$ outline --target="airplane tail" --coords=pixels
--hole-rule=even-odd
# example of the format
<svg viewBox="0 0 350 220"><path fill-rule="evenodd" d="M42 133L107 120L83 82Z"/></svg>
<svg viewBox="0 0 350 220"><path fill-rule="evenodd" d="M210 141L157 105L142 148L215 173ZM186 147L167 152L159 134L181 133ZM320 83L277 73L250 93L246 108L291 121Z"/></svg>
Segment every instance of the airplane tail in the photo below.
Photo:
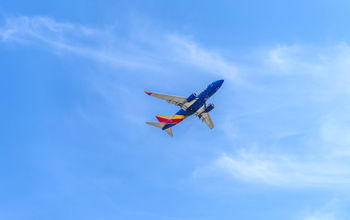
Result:
<svg viewBox="0 0 350 220"><path fill-rule="evenodd" d="M183 115L174 115L170 117L161 115L158 114L156 117L159 122L161 123L172 124L176 124L182 121L183 119L184 121L185 116Z"/></svg>
<svg viewBox="0 0 350 220"><path fill-rule="evenodd" d="M166 123L149 122L145 122L148 124L162 129L166 124ZM166 131L170 136L174 136L173 135L171 128L168 128L163 131Z"/></svg>

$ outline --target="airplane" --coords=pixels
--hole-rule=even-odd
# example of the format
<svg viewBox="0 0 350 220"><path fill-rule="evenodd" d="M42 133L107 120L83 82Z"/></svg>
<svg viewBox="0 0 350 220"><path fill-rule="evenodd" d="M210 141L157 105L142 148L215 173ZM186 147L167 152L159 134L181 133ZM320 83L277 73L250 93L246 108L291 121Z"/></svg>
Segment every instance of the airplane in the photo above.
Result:
<svg viewBox="0 0 350 220"><path fill-rule="evenodd" d="M186 118L191 115L195 115L204 122L205 122L210 129L214 127L213 123L209 114L210 111L214 109L214 104L206 105L206 101L223 85L224 80L219 80L214 82L209 85L198 95L196 93L192 93L188 98L175 96L156 93L144 91L147 95L162 99L181 108L176 114L170 117L164 116L158 114L156 117L159 122L145 122L148 124L160 128L165 131L171 136L173 135L171 128L182 121Z"/></svg>

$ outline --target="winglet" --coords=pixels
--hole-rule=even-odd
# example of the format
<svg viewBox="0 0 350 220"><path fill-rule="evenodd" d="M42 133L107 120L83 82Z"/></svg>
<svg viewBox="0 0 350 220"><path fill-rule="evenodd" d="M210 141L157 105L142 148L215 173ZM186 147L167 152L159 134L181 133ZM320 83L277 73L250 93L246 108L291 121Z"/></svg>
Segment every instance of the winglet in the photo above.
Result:
<svg viewBox="0 0 350 220"><path fill-rule="evenodd" d="M143 91L148 95L152 95L152 93L151 92Z"/></svg>

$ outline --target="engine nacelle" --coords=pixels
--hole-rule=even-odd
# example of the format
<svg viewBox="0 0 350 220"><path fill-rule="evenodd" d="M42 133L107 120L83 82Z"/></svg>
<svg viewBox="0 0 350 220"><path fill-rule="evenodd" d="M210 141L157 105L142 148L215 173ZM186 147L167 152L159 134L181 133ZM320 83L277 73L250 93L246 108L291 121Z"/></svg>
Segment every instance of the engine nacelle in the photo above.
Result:
<svg viewBox="0 0 350 220"><path fill-rule="evenodd" d="M209 104L206 108L204 112L208 112L207 113L214 109L215 105L214 107L214 104Z"/></svg>
<svg viewBox="0 0 350 220"><path fill-rule="evenodd" d="M197 95L198 94L194 93L192 94L187 98L187 102L190 102L194 100L197 96Z"/></svg>

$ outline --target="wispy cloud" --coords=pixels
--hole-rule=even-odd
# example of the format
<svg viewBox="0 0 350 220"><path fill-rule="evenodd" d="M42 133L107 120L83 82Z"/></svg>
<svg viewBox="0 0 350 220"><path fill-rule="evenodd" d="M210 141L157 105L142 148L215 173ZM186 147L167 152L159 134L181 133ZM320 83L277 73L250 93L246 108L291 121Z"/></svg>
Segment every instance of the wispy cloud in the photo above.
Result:
<svg viewBox="0 0 350 220"><path fill-rule="evenodd" d="M226 61L219 53L213 52L200 47L195 43L177 35L170 35L168 39L170 40L173 45L175 45L175 51L179 58L180 58L185 62L191 65L194 65L198 67L211 73L216 74L226 79L234 81L240 81L238 73L239 71L237 67L231 63Z"/></svg>
<svg viewBox="0 0 350 220"><path fill-rule="evenodd" d="M348 85L350 81L349 69L350 65L350 47L344 43L340 43L334 46L325 47L297 46L278 46L264 51L255 62L260 64L254 67L255 87L250 92L259 98L248 96L245 100L254 99L256 103L244 103L244 107L253 113L236 119L231 112L227 114L226 119L231 118L230 122L222 123L222 128L229 140L236 149L227 150L206 166L197 168L194 172L194 177L222 174L233 179L252 183L291 188L300 187L318 187L327 188L332 190L348 188L350 183L350 171L349 155L350 143L348 135L350 128L349 118L350 94ZM240 113L244 113L237 110L235 113ZM259 80L262 75L264 80ZM280 106L276 111L275 106ZM286 136L280 134L292 134Z"/></svg>
<svg viewBox="0 0 350 220"><path fill-rule="evenodd" d="M132 53L131 48L126 48L123 45L122 38L115 37L112 27L108 27L104 29L94 28L77 24L65 22L59 22L47 17L11 17L6 19L6 25L0 29L3 42L7 42L18 43L47 49L54 53L68 53L88 58L94 61L106 63L111 65L132 68L156 68L153 64L141 59L140 54Z"/></svg>
<svg viewBox="0 0 350 220"><path fill-rule="evenodd" d="M94 61L105 63L118 67L134 69L147 69L156 71L157 73L171 69L175 66L190 66L198 69L204 73L212 74L232 81L233 82L238 82L238 71L234 64L228 61L219 54L208 49L202 47L188 37L170 33L161 30L156 35L145 30L141 34L139 29L137 34L133 34L131 30L118 31L118 29L112 26L106 26L102 28L96 28L68 22L60 22L48 17L29 17L22 16L18 17L8 17L4 26L0 27L0 35L3 42L9 42L29 45L48 49L54 53L66 53L88 58Z"/></svg>
<svg viewBox="0 0 350 220"><path fill-rule="evenodd" d="M334 213L320 213L322 214L317 213L309 216L307 216L302 220L334 220L336 219L333 214Z"/></svg>
<svg viewBox="0 0 350 220"><path fill-rule="evenodd" d="M335 219L339 220L340 219L336 218L334 213L332 212L317 212L309 214L302 218L302 220L335 220Z"/></svg>
<svg viewBox="0 0 350 220"><path fill-rule="evenodd" d="M349 164L338 163L335 161L325 161L328 159L326 158L322 160L312 160L299 158L295 156L275 154L269 155L258 152L240 152L235 155L231 155L223 154L207 167L199 168L193 173L196 177L203 175L207 176L211 174L220 172L224 175L228 175L234 178L253 183L258 184L262 183L280 187L290 187L294 188L307 187L332 187L336 186L343 187L347 187L350 183L350 173L347 168Z"/></svg>
<svg viewBox="0 0 350 220"><path fill-rule="evenodd" d="M298 220L333 220L338 219L336 220L347 219L340 215L343 213L339 210L339 206L341 206L337 200L333 199L323 206L316 209L310 210L304 210L297 219Z"/></svg>

